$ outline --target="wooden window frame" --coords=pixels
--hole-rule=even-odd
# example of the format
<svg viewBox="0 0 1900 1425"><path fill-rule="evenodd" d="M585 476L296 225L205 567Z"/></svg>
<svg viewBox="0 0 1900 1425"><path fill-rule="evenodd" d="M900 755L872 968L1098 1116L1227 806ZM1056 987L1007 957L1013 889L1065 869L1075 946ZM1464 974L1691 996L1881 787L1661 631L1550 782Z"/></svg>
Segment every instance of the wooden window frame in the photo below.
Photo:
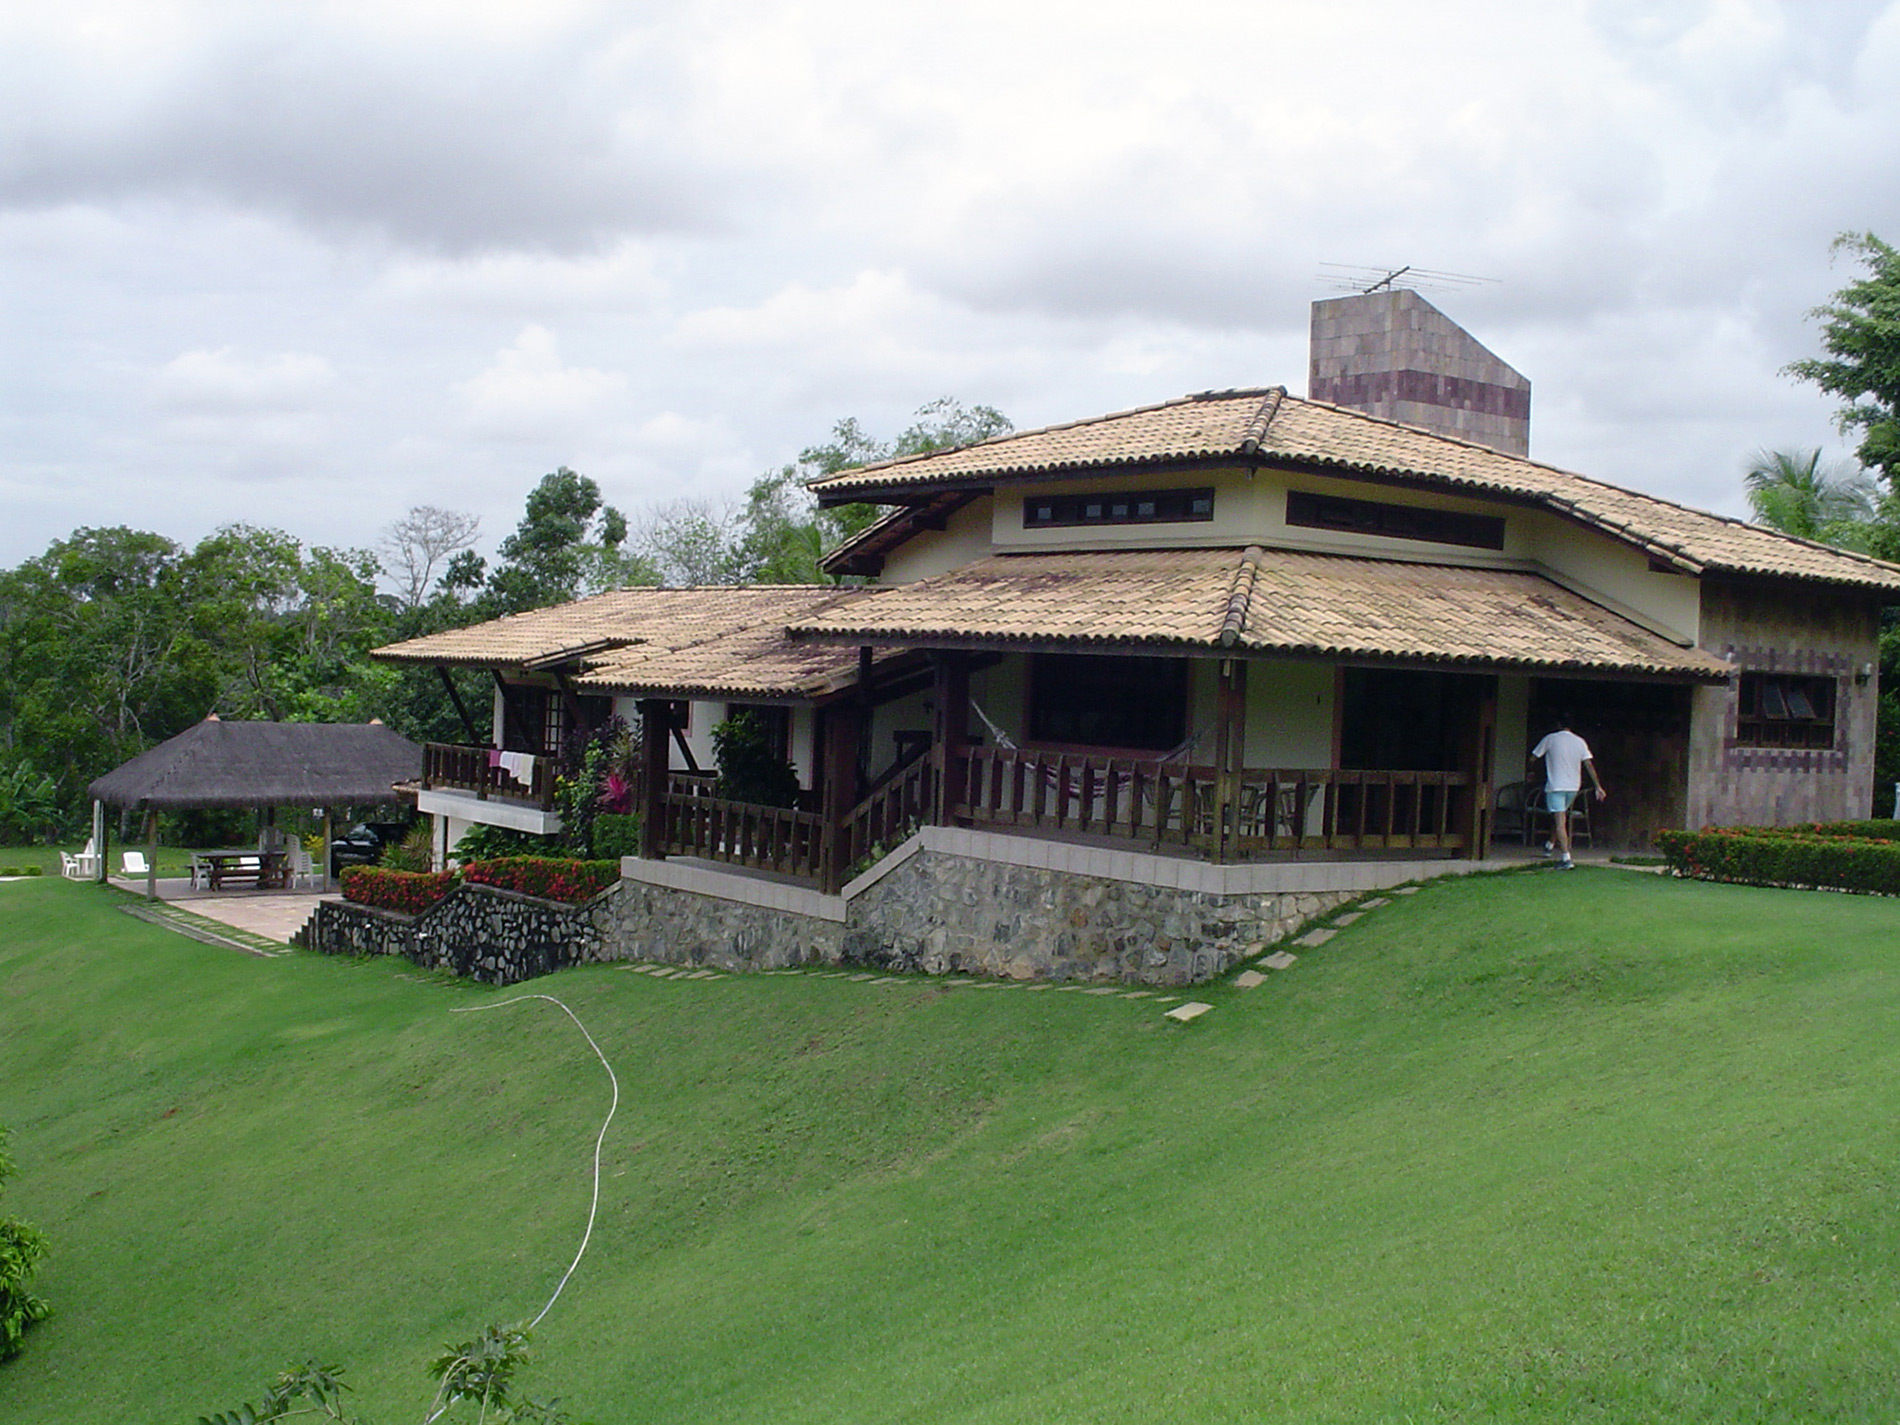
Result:
<svg viewBox="0 0 1900 1425"><path fill-rule="evenodd" d="M1830 752L1837 745L1839 680L1832 676L1775 672L1767 670L1745 670L1738 676L1735 747ZM1806 716L1797 711L1802 707L1809 709Z"/></svg>
<svg viewBox="0 0 1900 1425"><path fill-rule="evenodd" d="M1449 510L1432 506L1403 505L1300 490L1287 491L1286 518L1287 526L1501 551L1504 547L1506 523L1503 517Z"/></svg>
<svg viewBox="0 0 1900 1425"><path fill-rule="evenodd" d="M1023 528L1028 529L1123 526L1174 523L1209 522L1214 518L1214 487L1195 487L1139 491L1026 496L1023 502Z"/></svg>

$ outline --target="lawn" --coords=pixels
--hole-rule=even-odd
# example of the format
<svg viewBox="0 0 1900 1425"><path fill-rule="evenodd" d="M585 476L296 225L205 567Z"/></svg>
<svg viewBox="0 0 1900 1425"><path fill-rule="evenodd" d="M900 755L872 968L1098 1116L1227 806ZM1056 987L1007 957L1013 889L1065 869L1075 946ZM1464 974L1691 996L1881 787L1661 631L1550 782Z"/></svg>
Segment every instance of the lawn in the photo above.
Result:
<svg viewBox="0 0 1900 1425"><path fill-rule="evenodd" d="M1900 1124L1891 1108L1900 1055L1900 903L1588 871L1444 882L1374 912L1262 987L1208 989L1214 1011L1188 1027L1165 1024L1152 1001L910 980L882 987L804 974L666 982L604 966L543 979L592 1029L622 1081L594 1246L537 1336L531 1387L555 1388L599 1422L1622 1420L1891 1420L1900 1410ZM587 1207L586 1157L607 1097L603 1074L566 1017L540 1001L457 1016L510 994L429 980L401 964L240 956L133 921L99 888L21 881L0 888L0 1110L21 1172L6 1201L54 1239L41 1287L60 1311L0 1373L0 1422L184 1422L247 1397L277 1368L313 1354L346 1364L363 1412L386 1425L419 1419L433 1349L538 1310L574 1250Z"/></svg>

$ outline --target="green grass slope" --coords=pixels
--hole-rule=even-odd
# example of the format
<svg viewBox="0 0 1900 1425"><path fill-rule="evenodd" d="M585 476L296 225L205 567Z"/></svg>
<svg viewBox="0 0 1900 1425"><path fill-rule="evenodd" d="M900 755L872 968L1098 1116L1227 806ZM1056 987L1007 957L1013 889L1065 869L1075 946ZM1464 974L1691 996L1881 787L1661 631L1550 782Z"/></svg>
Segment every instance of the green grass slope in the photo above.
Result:
<svg viewBox="0 0 1900 1425"><path fill-rule="evenodd" d="M593 1248L539 1333L530 1387L555 1388L599 1422L1572 1420L1891 1420L1900 1410L1900 1215L1893 1210L1900 1148L1900 906L1881 900L1713 886L1590 870L1439 884L1373 913L1264 987L1207 991L1216 1011L1189 1027L1165 1024L1152 1001L914 981L879 987L805 974L668 983L604 966L530 985L566 1001L597 1036L623 1083ZM347 1365L361 1409L385 1425L419 1418L433 1349L538 1309L574 1250L588 1201L587 1153L607 1095L599 1067L564 1015L540 1002L456 1015L509 994L429 981L400 964L244 957L132 921L93 887L0 885L0 1121L12 1125L20 1175L6 1202L53 1237L41 1288L59 1312L0 1373L0 1422L182 1422L252 1395L275 1370L312 1354Z"/></svg>

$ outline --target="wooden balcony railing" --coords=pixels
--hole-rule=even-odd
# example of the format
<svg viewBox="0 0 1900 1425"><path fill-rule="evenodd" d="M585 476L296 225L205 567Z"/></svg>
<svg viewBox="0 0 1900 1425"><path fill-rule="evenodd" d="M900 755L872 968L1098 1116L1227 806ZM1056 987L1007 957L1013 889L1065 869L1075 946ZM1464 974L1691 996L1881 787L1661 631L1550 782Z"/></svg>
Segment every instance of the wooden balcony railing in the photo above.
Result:
<svg viewBox="0 0 1900 1425"><path fill-rule="evenodd" d="M951 818L970 825L1045 829L1115 837L1159 846L1180 845L1230 858L1270 851L1419 849L1456 850L1466 845L1470 778L1462 772L1380 771L1330 769L1245 769L1224 779L1212 766L1017 749L968 748L960 760L961 796L947 808Z"/></svg>
<svg viewBox="0 0 1900 1425"><path fill-rule="evenodd" d="M662 852L725 862L823 882L827 880L825 818L812 812L729 801L714 796L708 779L670 776L668 790L660 801L663 818L659 839Z"/></svg>
<svg viewBox="0 0 1900 1425"><path fill-rule="evenodd" d="M486 748L431 743L425 745L422 787L426 790L444 789L469 792L484 800L490 799L535 806L550 812L555 806L556 761L553 757L535 756L526 786L499 765L491 765L492 751Z"/></svg>
<svg viewBox="0 0 1900 1425"><path fill-rule="evenodd" d="M843 879L868 858L894 849L933 816L935 783L933 763L926 757L911 762L865 798L847 814L839 852L841 863L838 876Z"/></svg>

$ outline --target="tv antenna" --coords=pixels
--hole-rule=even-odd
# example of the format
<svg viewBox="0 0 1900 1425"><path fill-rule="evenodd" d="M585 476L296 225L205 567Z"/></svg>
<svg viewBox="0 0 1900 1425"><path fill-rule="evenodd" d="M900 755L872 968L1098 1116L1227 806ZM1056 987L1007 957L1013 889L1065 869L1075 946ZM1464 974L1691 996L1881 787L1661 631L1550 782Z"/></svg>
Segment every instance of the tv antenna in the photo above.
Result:
<svg viewBox="0 0 1900 1425"><path fill-rule="evenodd" d="M1499 283L1500 279L1419 268L1411 265L1391 266L1370 266L1322 262L1315 280L1335 291L1363 295L1402 288L1423 291L1458 290Z"/></svg>

